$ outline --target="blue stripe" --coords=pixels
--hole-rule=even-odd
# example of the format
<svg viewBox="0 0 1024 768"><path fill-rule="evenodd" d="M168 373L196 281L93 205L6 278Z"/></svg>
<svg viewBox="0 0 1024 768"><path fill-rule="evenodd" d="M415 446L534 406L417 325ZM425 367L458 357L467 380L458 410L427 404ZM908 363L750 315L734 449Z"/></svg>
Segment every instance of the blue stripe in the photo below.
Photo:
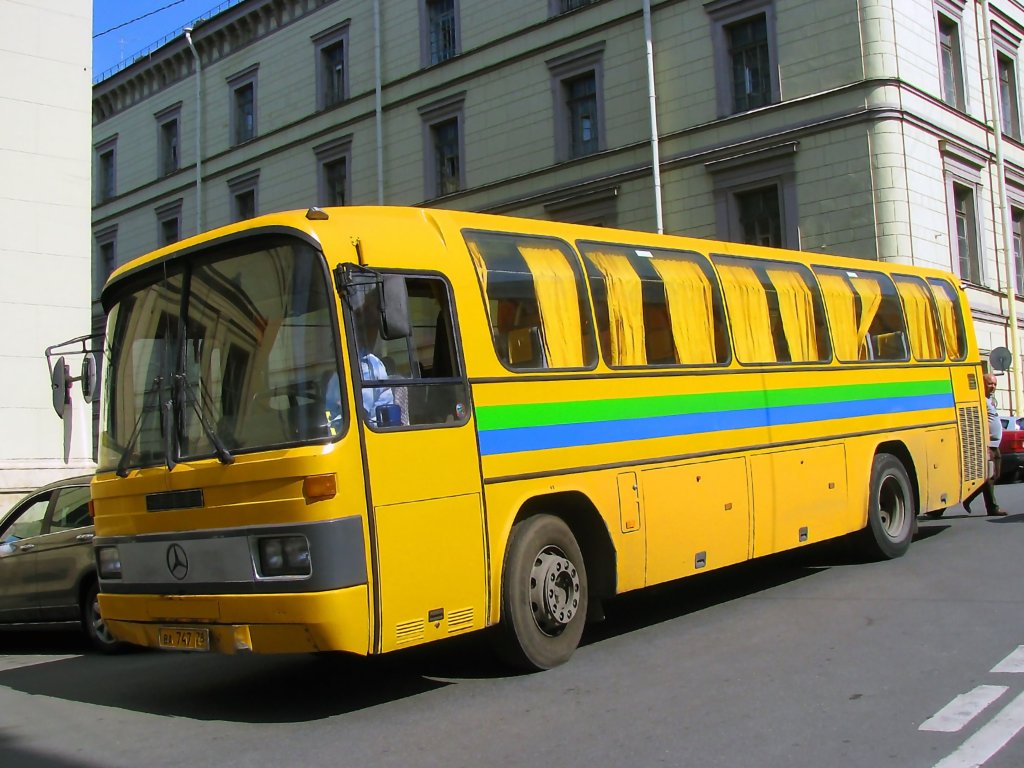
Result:
<svg viewBox="0 0 1024 768"><path fill-rule="evenodd" d="M939 394L806 405L783 406L766 409L750 409L726 412L687 414L602 422L503 429L479 432L482 456L560 448L588 446L648 439L817 422L848 418L896 414L950 408L954 406L952 394Z"/></svg>

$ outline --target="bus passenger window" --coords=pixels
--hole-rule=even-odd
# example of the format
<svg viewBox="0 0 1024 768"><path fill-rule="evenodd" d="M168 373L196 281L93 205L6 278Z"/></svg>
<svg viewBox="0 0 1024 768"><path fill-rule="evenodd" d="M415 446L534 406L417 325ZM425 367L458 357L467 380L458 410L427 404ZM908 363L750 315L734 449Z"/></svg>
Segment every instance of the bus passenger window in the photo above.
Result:
<svg viewBox="0 0 1024 768"><path fill-rule="evenodd" d="M593 366L596 357L592 325L585 290L576 257L566 244L556 239L502 233L465 232L464 236L481 284L497 357L508 369L529 370L551 368L580 368Z"/></svg>
<svg viewBox="0 0 1024 768"><path fill-rule="evenodd" d="M946 352L950 360L960 361L966 358L967 352L964 329L964 320L957 294L953 286L945 280L934 278L928 278L928 284L937 307Z"/></svg>
<svg viewBox="0 0 1024 768"><path fill-rule="evenodd" d="M916 359L925 361L945 359L940 336L938 319L931 292L921 278L899 275L895 275L894 280L903 303L913 352Z"/></svg>
<svg viewBox="0 0 1024 768"><path fill-rule="evenodd" d="M833 343L839 360L846 362L885 360L908 360L910 356L906 325L898 294L892 280L881 273L860 270L814 267L820 285L831 327Z"/></svg>
<svg viewBox="0 0 1024 768"><path fill-rule="evenodd" d="M410 336L386 340L381 332L377 283L351 286L350 301L353 331L360 360L359 371L360 410L367 423L380 430L429 425L453 425L465 423L469 415L468 392L456 343L447 283L438 278L405 277L410 325Z"/></svg>
<svg viewBox="0 0 1024 768"><path fill-rule="evenodd" d="M724 321L720 295L706 260L694 253L647 249L603 243L579 242L578 246L584 255L596 311L602 353L610 366L678 365L715 364L728 360L728 350L724 335L719 332Z"/></svg>
<svg viewBox="0 0 1024 768"><path fill-rule="evenodd" d="M799 265L763 260L715 256L713 260L721 276L737 357L741 363L785 362L798 363L827 361L831 359L831 349L827 335L820 295L808 269Z"/></svg>

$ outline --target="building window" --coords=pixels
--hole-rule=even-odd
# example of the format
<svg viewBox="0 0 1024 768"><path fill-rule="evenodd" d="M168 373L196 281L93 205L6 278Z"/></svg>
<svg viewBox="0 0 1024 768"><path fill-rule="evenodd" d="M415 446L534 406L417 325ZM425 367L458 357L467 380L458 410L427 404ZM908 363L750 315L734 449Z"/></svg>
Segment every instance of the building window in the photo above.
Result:
<svg viewBox="0 0 1024 768"><path fill-rule="evenodd" d="M314 152L318 167L318 204L322 206L340 206L348 204L350 199L349 174L352 136L347 136L340 139L315 147Z"/></svg>
<svg viewBox="0 0 1024 768"><path fill-rule="evenodd" d="M965 107L963 69L959 25L955 19L944 13L937 13L937 20L941 82L941 99L950 106L963 111Z"/></svg>
<svg viewBox="0 0 1024 768"><path fill-rule="evenodd" d="M421 4L421 42L423 53L422 57L424 66L435 65L453 58L459 53L459 9L457 0L423 0Z"/></svg>
<svg viewBox="0 0 1024 768"><path fill-rule="evenodd" d="M597 0L549 0L550 4L550 15L554 16L562 14L593 4Z"/></svg>
<svg viewBox="0 0 1024 768"><path fill-rule="evenodd" d="M257 194L259 171L253 171L227 181L231 200L232 222L241 221L255 217L258 210L258 201Z"/></svg>
<svg viewBox="0 0 1024 768"><path fill-rule="evenodd" d="M96 257L93 264L93 287L92 302L98 302L105 283L116 267L116 243L117 227L113 226L95 233L94 237L96 245Z"/></svg>
<svg viewBox="0 0 1024 768"><path fill-rule="evenodd" d="M113 199L116 195L116 136L103 142L95 147L96 161L96 188L97 202L101 204Z"/></svg>
<svg viewBox="0 0 1024 768"><path fill-rule="evenodd" d="M463 117L464 92L422 107L419 111L424 125L425 197L432 198L454 193L465 188Z"/></svg>
<svg viewBox="0 0 1024 768"><path fill-rule="evenodd" d="M952 186L953 206L953 228L955 249L958 259L958 270L961 278L971 283L981 285L982 275L978 241L977 219L974 187L954 182Z"/></svg>
<svg viewBox="0 0 1024 768"><path fill-rule="evenodd" d="M778 185L774 185L734 193L740 234L743 243L772 247L782 247L782 224L780 212Z"/></svg>
<svg viewBox="0 0 1024 768"><path fill-rule="evenodd" d="M596 153L604 147L603 128L603 57L604 43L547 61L552 81L554 100L555 146L556 161L560 162Z"/></svg>
<svg viewBox="0 0 1024 768"><path fill-rule="evenodd" d="M228 82L231 92L231 121L230 128L232 145L238 145L254 139L257 134L257 101L256 88L257 68L254 66L244 72L229 78Z"/></svg>
<svg viewBox="0 0 1024 768"><path fill-rule="evenodd" d="M781 98L776 49L774 3L770 0L715 0L704 5L711 21L716 75L716 94L719 113L724 115L747 111L778 102Z"/></svg>
<svg viewBox="0 0 1024 768"><path fill-rule="evenodd" d="M349 22L347 21L313 38L316 54L317 90L317 109L323 110L341 103L348 97L348 40Z"/></svg>
<svg viewBox="0 0 1024 768"><path fill-rule="evenodd" d="M1016 207L1011 207L1011 232L1016 281L1015 290L1018 295L1024 295L1024 209Z"/></svg>
<svg viewBox="0 0 1024 768"><path fill-rule="evenodd" d="M795 173L796 142L786 142L752 153L743 153L706 162L705 166L713 178L716 209L716 234L719 239L775 247L799 248L799 233Z"/></svg>
<svg viewBox="0 0 1024 768"><path fill-rule="evenodd" d="M180 168L180 113L181 107L180 103L155 115L158 129L158 175L162 177L175 172Z"/></svg>
<svg viewBox="0 0 1024 768"><path fill-rule="evenodd" d="M171 203L164 205L156 209L156 217L158 225L157 238L158 246L162 247L177 242L181 237L180 225L181 219L182 201L179 199Z"/></svg>
<svg viewBox="0 0 1024 768"><path fill-rule="evenodd" d="M1020 139L1019 107L1017 85L1014 59L1002 53L997 53L996 58L999 89L1000 111L1001 126L1003 134L1016 139Z"/></svg>

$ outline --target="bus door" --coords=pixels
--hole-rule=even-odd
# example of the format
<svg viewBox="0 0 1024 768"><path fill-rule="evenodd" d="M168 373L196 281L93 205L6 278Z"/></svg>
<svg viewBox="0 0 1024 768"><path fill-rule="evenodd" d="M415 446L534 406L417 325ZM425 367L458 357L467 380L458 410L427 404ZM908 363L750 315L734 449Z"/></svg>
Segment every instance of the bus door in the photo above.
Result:
<svg viewBox="0 0 1024 768"><path fill-rule="evenodd" d="M367 283L364 275L352 277L345 295L347 326L353 353L354 408L353 423L358 424L364 446L367 481L372 508L370 528L374 543L376 633L375 648L383 652L483 627L487 613L487 585L480 463L466 381L455 331L448 284L438 276L404 276L388 274Z"/></svg>

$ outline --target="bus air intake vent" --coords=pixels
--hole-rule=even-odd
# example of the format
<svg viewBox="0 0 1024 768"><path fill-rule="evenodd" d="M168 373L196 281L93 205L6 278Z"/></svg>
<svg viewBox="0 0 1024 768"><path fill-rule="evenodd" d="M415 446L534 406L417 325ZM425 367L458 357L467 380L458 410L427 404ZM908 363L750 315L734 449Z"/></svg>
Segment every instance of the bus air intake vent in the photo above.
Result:
<svg viewBox="0 0 1024 768"><path fill-rule="evenodd" d="M979 406L958 407L958 419L960 438L963 455L963 481L968 482L984 479L987 456L983 442L981 414Z"/></svg>
<svg viewBox="0 0 1024 768"><path fill-rule="evenodd" d="M417 619L397 624L396 627L396 644L401 645L422 640L424 636L425 622L421 619Z"/></svg>
<svg viewBox="0 0 1024 768"><path fill-rule="evenodd" d="M448 632L453 633L472 628L474 616L474 609L471 607L455 611L451 611L448 616Z"/></svg>

